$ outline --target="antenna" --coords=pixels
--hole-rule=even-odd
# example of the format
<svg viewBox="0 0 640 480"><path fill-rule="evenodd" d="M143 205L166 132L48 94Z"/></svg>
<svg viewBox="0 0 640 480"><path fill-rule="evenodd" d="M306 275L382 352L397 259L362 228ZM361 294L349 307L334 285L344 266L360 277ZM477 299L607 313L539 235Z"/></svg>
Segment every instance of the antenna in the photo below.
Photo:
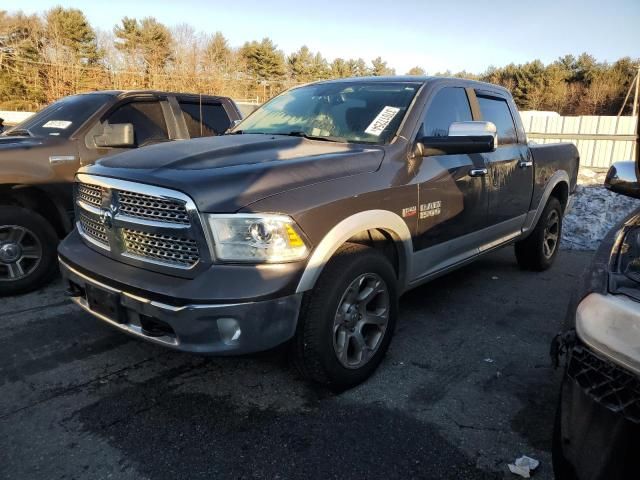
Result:
<svg viewBox="0 0 640 480"><path fill-rule="evenodd" d="M200 135L201 137L204 136L203 131L203 117L202 98L202 93L199 93L199 108L200 128Z"/></svg>

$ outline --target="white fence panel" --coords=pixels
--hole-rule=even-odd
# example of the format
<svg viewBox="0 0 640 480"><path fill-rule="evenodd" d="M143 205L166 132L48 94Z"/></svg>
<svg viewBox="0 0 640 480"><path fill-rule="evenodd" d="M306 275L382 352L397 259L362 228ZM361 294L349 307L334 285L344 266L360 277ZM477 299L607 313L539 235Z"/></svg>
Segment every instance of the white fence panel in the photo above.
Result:
<svg viewBox="0 0 640 480"><path fill-rule="evenodd" d="M565 117L549 112L532 112L522 111L521 117L529 139L538 143L569 142L575 144L580 153L581 165L591 167L607 169L614 161L632 160L634 156L637 117L625 116L583 116Z"/></svg>

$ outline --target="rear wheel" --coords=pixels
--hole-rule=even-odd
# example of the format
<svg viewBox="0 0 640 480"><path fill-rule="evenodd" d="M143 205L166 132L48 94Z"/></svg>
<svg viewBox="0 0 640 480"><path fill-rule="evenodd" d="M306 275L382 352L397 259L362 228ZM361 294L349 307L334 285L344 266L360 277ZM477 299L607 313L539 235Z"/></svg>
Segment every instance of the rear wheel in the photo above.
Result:
<svg viewBox="0 0 640 480"><path fill-rule="evenodd" d="M390 263L382 253L372 248L357 244L347 244L339 250L326 266L314 289L306 293L296 334L292 343L292 361L304 377L339 390L352 387L362 382L372 374L383 359L392 337L397 314L397 294L395 273Z"/></svg>
<svg viewBox="0 0 640 480"><path fill-rule="evenodd" d="M36 289L43 285L51 279L57 270L56 253L58 238L52 226L42 217L33 211L19 207L8 206L0 208L0 296L13 295L28 292Z"/></svg>
<svg viewBox="0 0 640 480"><path fill-rule="evenodd" d="M562 207L559 201L556 197L550 197L541 216L532 233L525 239L515 244L515 252L517 261L521 268L536 271L542 271L548 269L553 263L558 252L562 233Z"/></svg>

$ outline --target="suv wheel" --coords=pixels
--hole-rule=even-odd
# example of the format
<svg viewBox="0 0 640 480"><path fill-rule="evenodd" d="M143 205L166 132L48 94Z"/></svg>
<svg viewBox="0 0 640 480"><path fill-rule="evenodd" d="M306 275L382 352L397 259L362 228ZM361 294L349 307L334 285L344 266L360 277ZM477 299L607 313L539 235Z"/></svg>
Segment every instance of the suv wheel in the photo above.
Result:
<svg viewBox="0 0 640 480"><path fill-rule="evenodd" d="M53 227L42 217L33 211L18 207L6 206L0 208L0 296L13 295L34 290L48 282L54 275L57 269L56 250L58 239Z"/></svg>
<svg viewBox="0 0 640 480"><path fill-rule="evenodd" d="M373 373L382 360L391 340L397 315L397 281L394 270L387 258L376 249L358 244L345 244L328 263L313 289L305 294L298 326L292 345L292 361L304 377L339 390L352 387L362 382Z"/></svg>
<svg viewBox="0 0 640 480"><path fill-rule="evenodd" d="M542 271L548 269L553 263L558 252L562 233L562 207L559 201L556 197L550 197L540 218L532 233L525 239L515 244L515 252L517 261L521 268L536 271Z"/></svg>

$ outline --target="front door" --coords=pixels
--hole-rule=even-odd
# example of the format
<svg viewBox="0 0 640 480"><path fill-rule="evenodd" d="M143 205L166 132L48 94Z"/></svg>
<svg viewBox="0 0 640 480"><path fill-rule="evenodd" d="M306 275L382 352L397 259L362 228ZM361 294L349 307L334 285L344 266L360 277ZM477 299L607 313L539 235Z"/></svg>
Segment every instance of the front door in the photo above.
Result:
<svg viewBox="0 0 640 480"><path fill-rule="evenodd" d="M488 222L493 231L493 243L509 240L520 233L530 206L533 189L533 165L523 132L519 131L514 120L514 113L506 99L493 92L475 91L482 121L491 121L497 126L498 146L494 152L484 154L488 167L487 186L489 202L489 215Z"/></svg>
<svg viewBox="0 0 640 480"><path fill-rule="evenodd" d="M418 223L418 231L414 243L416 254L412 280L417 280L422 276L439 270L476 254L478 250L478 235L487 225L488 202L485 183L486 178L482 176L474 176L474 172L486 168L484 157L480 154L453 154L424 157L420 163L417 175L419 190L419 202L417 207ZM450 125L455 122L469 121L473 119L467 92L464 88L447 87L437 91L427 106L417 138L425 136L447 136Z"/></svg>

